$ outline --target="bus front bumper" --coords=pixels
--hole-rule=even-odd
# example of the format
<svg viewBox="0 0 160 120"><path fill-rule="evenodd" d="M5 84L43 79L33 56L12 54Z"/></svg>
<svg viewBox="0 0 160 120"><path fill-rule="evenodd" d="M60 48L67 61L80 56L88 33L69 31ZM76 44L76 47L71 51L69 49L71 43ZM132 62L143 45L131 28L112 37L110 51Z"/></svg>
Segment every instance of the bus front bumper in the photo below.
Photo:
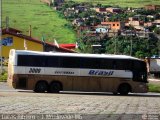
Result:
<svg viewBox="0 0 160 120"><path fill-rule="evenodd" d="M147 93L149 89L148 86L148 84L140 84L139 87L139 91L142 93Z"/></svg>

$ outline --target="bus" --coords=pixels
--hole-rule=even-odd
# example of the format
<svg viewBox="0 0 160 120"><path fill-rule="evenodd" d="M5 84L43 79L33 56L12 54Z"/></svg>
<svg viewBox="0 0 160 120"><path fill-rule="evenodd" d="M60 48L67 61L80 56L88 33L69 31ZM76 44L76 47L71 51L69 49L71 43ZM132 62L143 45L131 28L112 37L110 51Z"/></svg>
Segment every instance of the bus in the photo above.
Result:
<svg viewBox="0 0 160 120"><path fill-rule="evenodd" d="M95 54L71 53L44 52L31 51L27 50L16 50L12 49L9 54L8 71L8 84L14 88L17 89L33 90L34 91L40 93L46 92L57 93L61 91L73 91L96 92L112 92L113 94L117 94L126 95L130 92L135 93L146 93L148 89L147 84L148 83L147 78L147 71L146 62L142 60L130 56L122 55L117 55Z"/></svg>

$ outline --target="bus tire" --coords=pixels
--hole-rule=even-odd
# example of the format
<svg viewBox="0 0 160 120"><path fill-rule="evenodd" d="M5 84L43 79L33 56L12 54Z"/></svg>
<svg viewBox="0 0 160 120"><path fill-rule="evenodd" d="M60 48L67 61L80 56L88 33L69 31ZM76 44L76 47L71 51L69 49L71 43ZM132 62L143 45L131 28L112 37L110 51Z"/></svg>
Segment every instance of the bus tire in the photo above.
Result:
<svg viewBox="0 0 160 120"><path fill-rule="evenodd" d="M47 82L43 81L39 81L39 83L38 81L35 87L34 91L38 93L44 93L46 90L47 92L48 86Z"/></svg>
<svg viewBox="0 0 160 120"><path fill-rule="evenodd" d="M49 92L54 93L58 93L62 90L62 86L61 82L52 82L50 85L50 87Z"/></svg>
<svg viewBox="0 0 160 120"><path fill-rule="evenodd" d="M120 94L121 95L128 95L128 94L131 90L131 88L129 84L123 83L125 84L122 84L119 86L118 91Z"/></svg>

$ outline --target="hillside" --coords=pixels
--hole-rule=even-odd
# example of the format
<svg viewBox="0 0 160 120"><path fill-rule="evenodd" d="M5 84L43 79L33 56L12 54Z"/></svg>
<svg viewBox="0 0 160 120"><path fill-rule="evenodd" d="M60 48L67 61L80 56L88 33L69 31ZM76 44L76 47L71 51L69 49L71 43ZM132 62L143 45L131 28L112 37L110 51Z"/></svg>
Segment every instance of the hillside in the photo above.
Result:
<svg viewBox="0 0 160 120"><path fill-rule="evenodd" d="M40 0L3 0L2 3L2 26L4 29L5 25L5 20L7 15L9 18L9 26L23 31L24 34L28 34L29 26L30 24L32 28L32 35L33 37L41 39L42 37L42 35L44 35L46 40L52 42L54 38L55 39L59 42L57 43L75 43L76 37L75 31L65 26L70 23L64 19L60 17L58 13L43 3L40 2Z"/></svg>
<svg viewBox="0 0 160 120"><path fill-rule="evenodd" d="M160 0L87 0L89 1L83 0L74 0L72 1L79 2L90 2L94 4L99 4L106 5L117 6L117 5L121 7L134 7L132 8L144 7L144 5L153 4L158 5L159 4L160 6Z"/></svg>
<svg viewBox="0 0 160 120"><path fill-rule="evenodd" d="M57 12L50 8L39 0L3 0L2 3L2 26L4 29L5 25L5 20L7 15L9 18L9 26L23 31L24 34L28 34L29 26L30 24L32 27L32 35L33 37L41 39L43 35L44 35L47 40L48 41L53 42L53 39L55 39L60 43L75 43L76 39L76 35L75 31L68 27L69 22L65 19L59 16ZM89 2L90 2L94 4L100 3L98 4L109 5L118 5L122 7L128 7L126 6L133 7L142 7L146 4L160 4L160 0L151 0L153 1L145 0L128 0L126 3L126 0L119 0L119 3L115 0L90 0L86 2ZM85 2L87 1L85 0L74 0L72 1L81 2Z"/></svg>

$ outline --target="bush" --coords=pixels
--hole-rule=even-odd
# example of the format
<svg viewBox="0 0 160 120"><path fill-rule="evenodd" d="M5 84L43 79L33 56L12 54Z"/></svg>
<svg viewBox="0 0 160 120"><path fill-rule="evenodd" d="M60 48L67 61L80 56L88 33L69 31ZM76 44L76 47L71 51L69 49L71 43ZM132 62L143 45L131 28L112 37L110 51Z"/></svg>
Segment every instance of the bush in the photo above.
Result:
<svg viewBox="0 0 160 120"><path fill-rule="evenodd" d="M0 82L6 82L7 81L7 77L8 75L6 71L4 71L0 76Z"/></svg>

